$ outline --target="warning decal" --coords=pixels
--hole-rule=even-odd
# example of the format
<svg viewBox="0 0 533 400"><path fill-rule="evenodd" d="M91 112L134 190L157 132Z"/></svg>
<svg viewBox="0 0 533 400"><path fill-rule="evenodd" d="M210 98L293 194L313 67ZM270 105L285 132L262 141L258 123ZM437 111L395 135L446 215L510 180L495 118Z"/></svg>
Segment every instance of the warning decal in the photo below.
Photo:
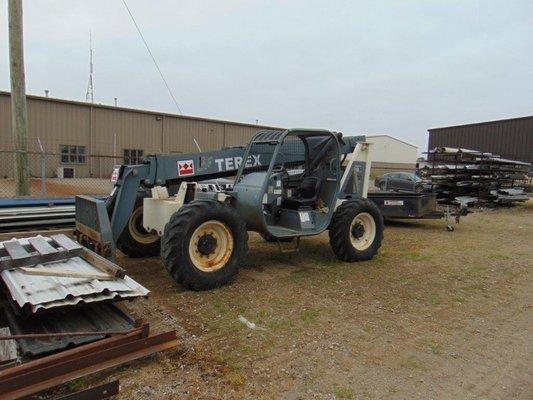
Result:
<svg viewBox="0 0 533 400"><path fill-rule="evenodd" d="M402 200L384 200L384 205L387 206L402 206L404 205L404 201Z"/></svg>
<svg viewBox="0 0 533 400"><path fill-rule="evenodd" d="M194 175L195 171L194 170L194 161L192 160L182 160L184 161L179 161L177 162L178 170L178 176L185 176Z"/></svg>

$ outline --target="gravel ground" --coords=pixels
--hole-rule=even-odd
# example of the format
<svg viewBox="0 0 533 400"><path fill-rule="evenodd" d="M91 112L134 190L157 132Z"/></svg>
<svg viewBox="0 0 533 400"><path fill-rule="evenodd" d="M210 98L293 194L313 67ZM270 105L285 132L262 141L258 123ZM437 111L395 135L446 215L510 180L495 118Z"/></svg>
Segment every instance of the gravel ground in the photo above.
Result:
<svg viewBox="0 0 533 400"><path fill-rule="evenodd" d="M351 264L336 261L329 247L327 234L302 240L300 252L280 255L275 245L264 243L259 236L251 235L249 257L234 284L208 292L187 292L171 280L158 258L138 260L123 257L118 260L133 277L152 290L150 298L128 304L131 311L150 322L153 330L177 329L181 342L178 348L71 383L61 391L77 389L120 377L122 390L119 399L466 399L530 399L533 392L532 369L533 301L533 206L531 202L517 207L478 212L465 217L453 233L445 231L443 221L398 222L386 227L385 240L378 256L371 261ZM237 319L242 315L261 329L252 330Z"/></svg>

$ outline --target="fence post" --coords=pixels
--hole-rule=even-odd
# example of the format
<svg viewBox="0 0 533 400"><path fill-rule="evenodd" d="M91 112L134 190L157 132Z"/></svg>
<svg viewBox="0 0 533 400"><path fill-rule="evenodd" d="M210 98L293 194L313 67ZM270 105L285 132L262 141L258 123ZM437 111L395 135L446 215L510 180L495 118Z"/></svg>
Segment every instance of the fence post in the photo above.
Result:
<svg viewBox="0 0 533 400"><path fill-rule="evenodd" d="M43 146L41 141L40 138L37 138L38 143L40 152L41 153L40 158L40 163L41 183L41 197L46 197L46 158Z"/></svg>

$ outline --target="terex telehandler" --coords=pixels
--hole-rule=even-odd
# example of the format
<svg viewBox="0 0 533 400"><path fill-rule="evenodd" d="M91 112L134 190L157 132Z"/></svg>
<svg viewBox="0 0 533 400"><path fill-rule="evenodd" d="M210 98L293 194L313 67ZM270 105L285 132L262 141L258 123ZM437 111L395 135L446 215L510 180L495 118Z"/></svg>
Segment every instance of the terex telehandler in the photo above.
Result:
<svg viewBox="0 0 533 400"><path fill-rule="evenodd" d="M160 253L166 267L174 279L190 290L210 289L230 282L235 277L247 251L248 231L259 232L267 241L283 242L319 234L328 229L331 248L339 260L351 262L371 259L379 249L383 235L383 217L375 204L366 199L370 167L368 156L369 146L362 137L344 137L339 133L323 130L292 129L284 131L268 130L259 131L245 148L234 148L183 155L156 155L147 157L142 165L116 166L113 173L114 189L106 202L85 196L76 197L76 231L79 241L105 255L112 254L115 244L126 254L136 257L148 256ZM202 191L200 181L214 179L216 190ZM217 178L236 176L231 185L217 185Z"/></svg>

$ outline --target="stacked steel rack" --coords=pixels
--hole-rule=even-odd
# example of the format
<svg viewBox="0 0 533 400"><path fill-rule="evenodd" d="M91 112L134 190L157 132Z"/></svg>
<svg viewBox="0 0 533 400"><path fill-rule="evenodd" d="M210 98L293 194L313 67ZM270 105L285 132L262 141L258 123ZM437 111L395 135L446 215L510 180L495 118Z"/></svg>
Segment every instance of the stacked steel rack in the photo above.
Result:
<svg viewBox="0 0 533 400"><path fill-rule="evenodd" d="M437 147L427 153L427 162L419 163L418 174L430 182L439 202L445 204L455 204L460 203L473 205L504 204L525 201L529 198L523 189L529 185L528 174L530 172L531 164L519 161L505 159L491 153L486 153L474 150L444 147Z"/></svg>

